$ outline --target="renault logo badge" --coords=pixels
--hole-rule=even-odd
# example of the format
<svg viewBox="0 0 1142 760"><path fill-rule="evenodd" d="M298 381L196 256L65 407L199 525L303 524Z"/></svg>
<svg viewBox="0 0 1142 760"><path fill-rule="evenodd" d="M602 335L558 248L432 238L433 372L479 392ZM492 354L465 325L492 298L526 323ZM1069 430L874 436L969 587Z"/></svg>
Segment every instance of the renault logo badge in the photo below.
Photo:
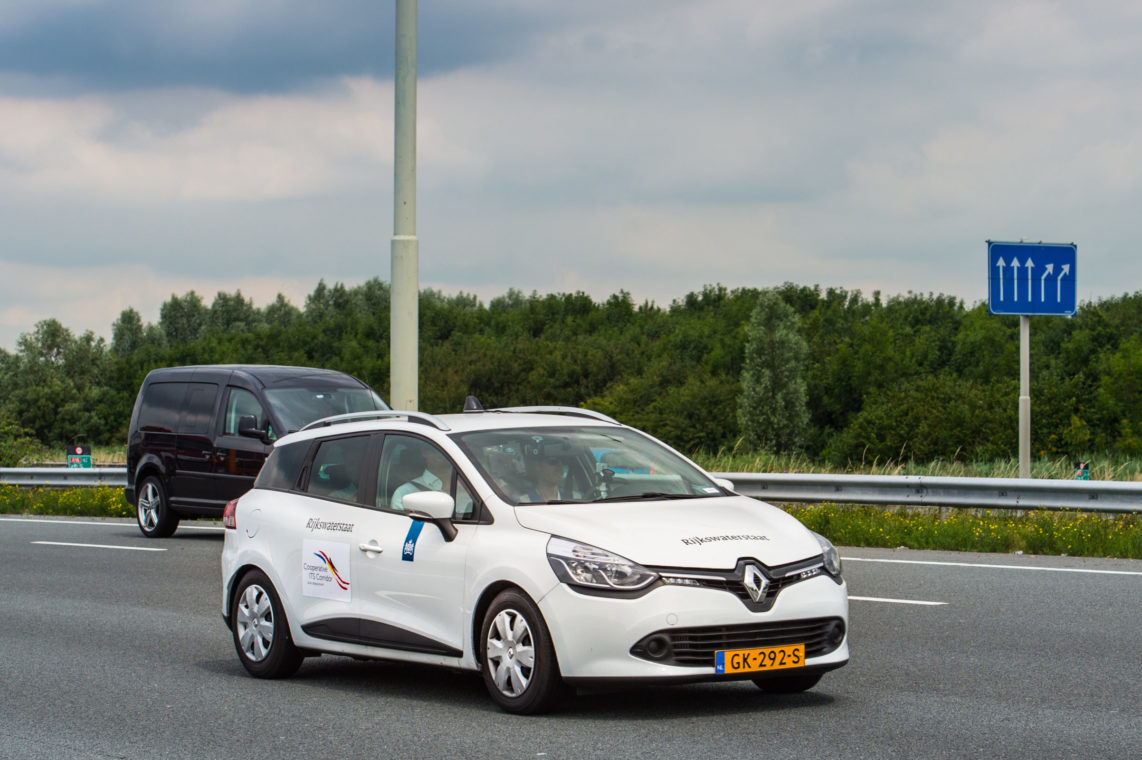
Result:
<svg viewBox="0 0 1142 760"><path fill-rule="evenodd" d="M753 602L757 603L764 597L769 584L768 580L757 566L751 564L745 567L744 572L743 584Z"/></svg>

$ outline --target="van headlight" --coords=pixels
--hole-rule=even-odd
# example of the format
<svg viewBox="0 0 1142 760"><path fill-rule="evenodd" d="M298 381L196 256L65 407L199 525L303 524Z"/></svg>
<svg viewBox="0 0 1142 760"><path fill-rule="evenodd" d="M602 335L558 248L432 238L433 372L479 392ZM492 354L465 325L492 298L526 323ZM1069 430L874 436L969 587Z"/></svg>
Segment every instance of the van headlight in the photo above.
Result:
<svg viewBox="0 0 1142 760"><path fill-rule="evenodd" d="M635 591L654 583L658 578L658 574L621 556L593 546L558 537L552 537L547 544L547 555L550 565L560 581L574 586L603 591Z"/></svg>
<svg viewBox="0 0 1142 760"><path fill-rule="evenodd" d="M842 569L842 565L840 556L835 546L827 539L821 535L814 532L813 534L820 545L822 551L824 567L829 574L837 578L841 577Z"/></svg>

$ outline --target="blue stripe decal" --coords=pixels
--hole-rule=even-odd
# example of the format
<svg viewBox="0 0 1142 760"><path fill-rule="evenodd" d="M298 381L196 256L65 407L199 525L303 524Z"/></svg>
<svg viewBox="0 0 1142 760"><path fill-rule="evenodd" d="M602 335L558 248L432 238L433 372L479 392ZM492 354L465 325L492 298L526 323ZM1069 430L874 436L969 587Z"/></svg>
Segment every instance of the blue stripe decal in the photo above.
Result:
<svg viewBox="0 0 1142 760"><path fill-rule="evenodd" d="M402 552L402 561L413 561L417 541L424 526L423 522L414 519L404 541Z"/></svg>

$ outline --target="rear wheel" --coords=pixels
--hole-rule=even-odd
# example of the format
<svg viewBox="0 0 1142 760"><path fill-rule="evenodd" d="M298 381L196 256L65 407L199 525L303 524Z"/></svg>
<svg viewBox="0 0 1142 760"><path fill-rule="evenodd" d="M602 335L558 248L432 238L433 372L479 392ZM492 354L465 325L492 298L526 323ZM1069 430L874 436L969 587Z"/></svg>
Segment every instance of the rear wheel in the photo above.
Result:
<svg viewBox="0 0 1142 760"><path fill-rule="evenodd" d="M537 607L525 594L515 590L506 590L499 594L486 612L481 630L484 651L482 671L485 684L492 699L505 711L520 714L535 714L549 711L569 690L562 680L549 632Z"/></svg>
<svg viewBox="0 0 1142 760"><path fill-rule="evenodd" d="M148 476L143 481L139 489L137 505L137 521L142 534L149 538L159 538L171 536L179 525L179 517L170 510L165 490L160 479L154 476Z"/></svg>
<svg viewBox="0 0 1142 760"><path fill-rule="evenodd" d="M804 692L814 687L822 678L823 673L802 674L753 679L755 684L764 691L771 693L790 694Z"/></svg>
<svg viewBox="0 0 1142 760"><path fill-rule="evenodd" d="M267 577L257 570L246 573L236 589L231 609L231 625L234 643L240 660L250 675L261 678L279 678L291 676L302 663L303 655L292 642L287 619L279 597Z"/></svg>

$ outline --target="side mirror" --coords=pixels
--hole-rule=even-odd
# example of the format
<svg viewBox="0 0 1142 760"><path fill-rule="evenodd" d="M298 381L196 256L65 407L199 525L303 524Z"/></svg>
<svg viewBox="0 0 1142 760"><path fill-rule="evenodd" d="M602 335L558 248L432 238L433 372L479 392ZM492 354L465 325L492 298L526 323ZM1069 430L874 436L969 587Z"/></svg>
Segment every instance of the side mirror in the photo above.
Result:
<svg viewBox="0 0 1142 760"><path fill-rule="evenodd" d="M264 443L269 443L268 431L257 427L257 420L255 415L249 414L239 416L238 425L238 435L244 437L249 437L258 439Z"/></svg>
<svg viewBox="0 0 1142 760"><path fill-rule="evenodd" d="M735 487L733 482L727 479L721 478L714 478L715 484L726 491L735 492Z"/></svg>
<svg viewBox="0 0 1142 760"><path fill-rule="evenodd" d="M436 491L424 491L411 493L404 496L401 501L401 506L409 517L436 525L447 542L454 540L457 534L457 530L451 519L455 509L455 503L450 495Z"/></svg>

